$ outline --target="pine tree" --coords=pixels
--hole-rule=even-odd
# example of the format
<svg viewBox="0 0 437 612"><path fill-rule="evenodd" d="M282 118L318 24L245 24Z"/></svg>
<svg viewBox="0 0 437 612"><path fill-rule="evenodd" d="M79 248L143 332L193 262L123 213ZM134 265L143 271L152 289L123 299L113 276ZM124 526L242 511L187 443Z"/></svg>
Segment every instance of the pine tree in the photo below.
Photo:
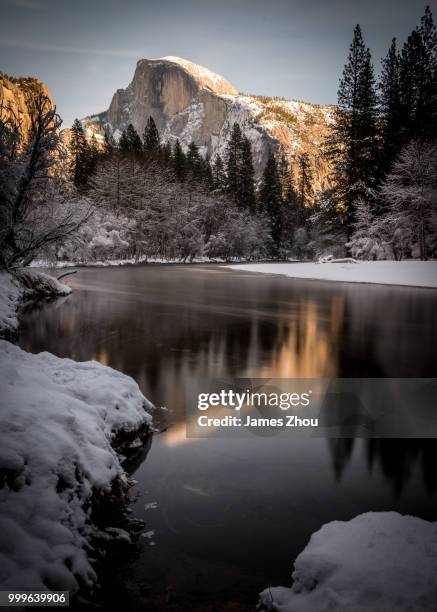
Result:
<svg viewBox="0 0 437 612"><path fill-rule="evenodd" d="M141 140L138 134L132 124L130 122L125 131L124 129L120 138L119 145L120 150L125 153L129 153L138 154L142 152L142 145Z"/></svg>
<svg viewBox="0 0 437 612"><path fill-rule="evenodd" d="M160 140L159 133L154 120L152 116L149 116L144 132L143 137L143 148L146 153L153 154L158 153L160 145Z"/></svg>
<svg viewBox="0 0 437 612"><path fill-rule="evenodd" d="M424 14L421 20L421 24L419 30L426 52L426 59L428 66L427 70L428 80L426 86L426 90L428 94L429 107L428 114L430 122L428 138L432 140L437 139L437 28L434 21L430 6L427 6Z"/></svg>
<svg viewBox="0 0 437 612"><path fill-rule="evenodd" d="M217 154L213 163L212 167L212 171L213 189L223 192L227 189L227 179L223 163L221 156Z"/></svg>
<svg viewBox="0 0 437 612"><path fill-rule="evenodd" d="M186 157L183 151L179 140L177 139L175 143L172 155L172 164L175 175L178 181L185 181L186 171Z"/></svg>
<svg viewBox="0 0 437 612"><path fill-rule="evenodd" d="M194 141L191 141L188 147L188 150L186 158L186 169L188 177L191 182L198 183L202 181L203 177L203 170L204 170L201 156L198 148Z"/></svg>
<svg viewBox="0 0 437 612"><path fill-rule="evenodd" d="M165 142L160 148L160 158L162 162L162 164L166 167L170 165L171 163L172 154L172 150L170 142Z"/></svg>
<svg viewBox="0 0 437 612"><path fill-rule="evenodd" d="M96 139L95 134L93 134L88 144L88 177L94 173L98 160L102 153L102 152L98 144Z"/></svg>
<svg viewBox="0 0 437 612"><path fill-rule="evenodd" d="M379 86L379 102L381 118L381 170L384 174L388 172L394 160L399 153L402 145L402 139L400 134L401 120L400 91L400 62L396 44L396 39L394 37L386 57L382 60L382 68Z"/></svg>
<svg viewBox="0 0 437 612"><path fill-rule="evenodd" d="M338 104L335 115L335 119L328 142L327 154L335 163L334 177L336 185L336 195L338 201L348 213L349 222L353 223L354 203L358 198L371 199L377 180L377 148L376 111L377 103L374 84L374 77L370 51L365 47L360 26L356 25L354 35L346 65L345 65L338 92Z"/></svg>
<svg viewBox="0 0 437 612"><path fill-rule="evenodd" d="M112 136L106 131L105 130L104 137L104 141L102 149L102 154L107 156L112 154L114 151L116 147L116 145Z"/></svg>
<svg viewBox="0 0 437 612"><path fill-rule="evenodd" d="M254 175L253 161L250 142L247 137L243 136L240 127L238 123L234 123L230 139L226 149L227 185L227 190L231 197L238 207L254 212L255 208Z"/></svg>
<svg viewBox="0 0 437 612"><path fill-rule="evenodd" d="M71 129L71 136L69 144L70 156L70 169L73 181L76 187L80 188L86 185L89 174L90 166L90 154L88 145L82 123L76 118Z"/></svg>
<svg viewBox="0 0 437 612"><path fill-rule="evenodd" d="M312 185L313 184L312 171L308 155L305 153L301 153L298 158L297 198L297 224L300 225L304 222L306 216L307 208L311 205L314 195Z"/></svg>
<svg viewBox="0 0 437 612"><path fill-rule="evenodd" d="M241 129L238 123L234 123L232 129L231 136L226 149L226 166L227 186L227 190L233 201L238 202L240 191L240 160L242 136Z"/></svg>
<svg viewBox="0 0 437 612"><path fill-rule="evenodd" d="M402 145L407 144L410 140L420 138L424 139L433 138L437 135L437 127L434 122L437 115L437 93L436 89L437 69L437 35L431 11L428 6L420 26L411 33L403 47L400 60L400 91L401 113L401 129Z"/></svg>
<svg viewBox="0 0 437 612"><path fill-rule="evenodd" d="M205 158L205 159L201 158L202 181L205 186L208 190L213 190L213 182L212 169L209 157Z"/></svg>
<svg viewBox="0 0 437 612"><path fill-rule="evenodd" d="M282 236L282 210L281 187L275 157L271 151L265 168L263 174L260 192L260 211L265 214L269 221L272 241L272 255L275 259L279 256Z"/></svg>
<svg viewBox="0 0 437 612"><path fill-rule="evenodd" d="M239 190L238 205L242 208L254 213L256 204L254 184L254 171L251 147L249 139L243 135L240 147L239 172Z"/></svg>

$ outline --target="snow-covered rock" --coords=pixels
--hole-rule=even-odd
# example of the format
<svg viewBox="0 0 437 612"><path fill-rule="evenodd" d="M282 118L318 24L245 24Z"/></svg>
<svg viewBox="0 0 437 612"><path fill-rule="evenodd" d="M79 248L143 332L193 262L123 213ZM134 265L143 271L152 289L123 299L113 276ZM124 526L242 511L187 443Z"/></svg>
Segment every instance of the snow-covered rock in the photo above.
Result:
<svg viewBox="0 0 437 612"><path fill-rule="evenodd" d="M223 155L234 123L239 123L244 134L251 142L256 178L260 176L271 150L281 150L287 156L297 176L297 156L301 153L307 153L311 159L314 188L318 189L328 186L329 165L320 154L320 148L328 132L333 116L333 106L312 104L300 101L252 95L241 94L224 78L208 69L181 58L170 56L157 59L142 59L138 61L133 79L126 89L117 89L107 111L84 118L82 122L87 133L101 136L107 130L117 139L130 122L139 134L143 133L148 117L153 116L163 142L179 140L185 150L193 140L202 154L213 159L218 154Z"/></svg>
<svg viewBox="0 0 437 612"><path fill-rule="evenodd" d="M15 275L0 270L0 337L8 337L13 336L16 332L18 327L17 310L21 302L34 299L65 296L71 293L71 288L60 282L55 278L46 274L27 269L19 270Z"/></svg>
<svg viewBox="0 0 437 612"><path fill-rule="evenodd" d="M273 612L434 612L437 608L437 523L433 523L411 516L403 516L395 512L370 512L358 516L348 522L334 521L325 525L312 536L307 546L295 561L292 588L272 587L265 590L260 594L260 608Z"/></svg>
<svg viewBox="0 0 437 612"><path fill-rule="evenodd" d="M93 511L95 499L114 494L113 484L122 489L128 482L113 444L124 436L131 443L140 435L147 435L152 405L144 398L133 378L94 362L78 363L68 359L61 359L49 353L31 354L4 340L0 340L0 367L2 382L0 407L0 589L57 589L75 592L80 585L91 585L97 579L89 558L91 540L100 534Z"/></svg>

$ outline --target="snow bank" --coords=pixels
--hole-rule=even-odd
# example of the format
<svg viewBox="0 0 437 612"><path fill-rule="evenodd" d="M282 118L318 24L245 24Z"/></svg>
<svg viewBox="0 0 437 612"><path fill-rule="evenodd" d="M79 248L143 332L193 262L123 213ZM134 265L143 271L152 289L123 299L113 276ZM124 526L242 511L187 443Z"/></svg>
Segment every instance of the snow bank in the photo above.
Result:
<svg viewBox="0 0 437 612"><path fill-rule="evenodd" d="M294 582L292 588L274 587L265 590L260 594L261 602L265 610L281 612L404 612L435 612L437 599L437 525L412 516L403 516L395 512L370 512L358 516L347 522L335 521L325 525L311 537L308 545L295 561L293 576Z"/></svg>
<svg viewBox="0 0 437 612"><path fill-rule="evenodd" d="M139 439L148 433L151 405L143 396L134 380L123 374L94 362L78 363L68 359L61 359L49 353L31 354L4 340L0 340L0 369L2 373L2 391L0 404L0 589L60 589L74 592L82 585L92 585L96 577L89 558L91 541L96 537L108 538L108 534L101 533L95 522L95 501L114 494L114 482L119 488L127 485L127 479L112 444L124 434L132 448L138 445Z"/></svg>
<svg viewBox="0 0 437 612"><path fill-rule="evenodd" d="M399 285L437 288L437 261L423 261L410 260L401 262L393 261L361 261L357 263L337 263L333 262L323 263L281 263L247 264L229 265L232 269L271 274L279 274L294 278L299 278L335 281Z"/></svg>
<svg viewBox="0 0 437 612"><path fill-rule="evenodd" d="M18 281L10 274L6 272L0 272L0 336L11 335L16 331L18 324L18 320L16 314L17 308L22 295L22 289L19 285Z"/></svg>
<svg viewBox="0 0 437 612"><path fill-rule="evenodd" d="M13 275L4 271L0 271L0 336L13 336L18 327L17 310L20 303L27 300L38 298L44 298L69 295L71 288L64 284L57 281L57 279L46 274L29 270L22 270Z"/></svg>

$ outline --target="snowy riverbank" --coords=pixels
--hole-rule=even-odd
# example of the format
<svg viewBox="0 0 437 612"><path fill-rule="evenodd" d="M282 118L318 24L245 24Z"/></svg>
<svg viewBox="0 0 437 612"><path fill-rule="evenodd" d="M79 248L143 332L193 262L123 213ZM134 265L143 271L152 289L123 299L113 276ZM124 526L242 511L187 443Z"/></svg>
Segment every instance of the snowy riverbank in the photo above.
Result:
<svg viewBox="0 0 437 612"><path fill-rule="evenodd" d="M334 521L325 525L312 536L307 546L295 561L292 588L272 587L261 592L260 601L264 610L275 612L384 612L435 612L437 587L437 523L433 523L411 516L403 516L395 512L370 512L358 516L347 522Z"/></svg>
<svg viewBox="0 0 437 612"><path fill-rule="evenodd" d="M71 288L65 284L61 283L55 278L46 274L25 269L18 272L14 275L4 271L0 271L0 337L13 337L17 332L19 324L17 314L20 305L25 302L40 299L45 299L66 296L71 293Z"/></svg>
<svg viewBox="0 0 437 612"><path fill-rule="evenodd" d="M145 398L132 378L96 362L78 363L68 359L61 359L49 353L29 354L6 340L0 340L0 366L2 387L0 410L0 589L68 590L73 594L81 587L89 588L97 581L93 563L108 540L118 538L129 541L129 534L118 527L130 524L126 516L129 481L121 465L122 455L129 455L143 446L150 434L152 405ZM5 272L0 272L0 335L11 338L17 335L18 323L17 311L24 302L69 295L71 289L50 276L29 270L23 270L13 276Z"/></svg>
<svg viewBox="0 0 437 612"><path fill-rule="evenodd" d="M0 340L0 369L2 373L0 468L3 486L0 490L0 589L56 589L76 592L80 586L91 586L96 578L90 558L96 556L94 541L109 539L116 533L126 538L127 534L102 527L96 517L96 503L101 508L106 498L116 497L121 511L125 509L128 481L113 444L123 438L128 447L137 448L148 433L152 406L141 393L135 381L119 372L94 362L78 363L68 359L61 359L49 353L31 354L4 340Z"/></svg>
<svg viewBox="0 0 437 612"><path fill-rule="evenodd" d="M268 274L278 274L293 278L347 282L411 286L437 288L437 261L426 261L408 260L399 262L393 261L360 261L356 263L272 263L250 264L238 264L226 266L233 269Z"/></svg>

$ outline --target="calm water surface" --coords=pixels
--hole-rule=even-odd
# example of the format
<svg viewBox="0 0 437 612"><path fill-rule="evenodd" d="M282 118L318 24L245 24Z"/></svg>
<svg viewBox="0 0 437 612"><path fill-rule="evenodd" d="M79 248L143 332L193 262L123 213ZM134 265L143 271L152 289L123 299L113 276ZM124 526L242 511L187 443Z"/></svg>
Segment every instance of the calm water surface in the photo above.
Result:
<svg viewBox="0 0 437 612"><path fill-rule="evenodd" d="M437 443L430 440L291 440L268 438L188 440L185 435L184 391L190 382L229 377L437 377L437 292L431 290L298 280L238 272L211 266L153 266L81 270L68 281L75 290L71 296L25 314L20 346L35 353L43 349L78 360L95 359L134 377L147 397L156 405L168 408L157 415L157 423L167 431L155 436L147 458L136 470L134 513L146 521L146 533L130 559L115 564L106 585L112 603L117 602L125 609L232 611L253 609L259 590L271 584L289 584L293 561L312 533L324 523L336 519L345 520L367 510L395 510L437 521Z"/></svg>

